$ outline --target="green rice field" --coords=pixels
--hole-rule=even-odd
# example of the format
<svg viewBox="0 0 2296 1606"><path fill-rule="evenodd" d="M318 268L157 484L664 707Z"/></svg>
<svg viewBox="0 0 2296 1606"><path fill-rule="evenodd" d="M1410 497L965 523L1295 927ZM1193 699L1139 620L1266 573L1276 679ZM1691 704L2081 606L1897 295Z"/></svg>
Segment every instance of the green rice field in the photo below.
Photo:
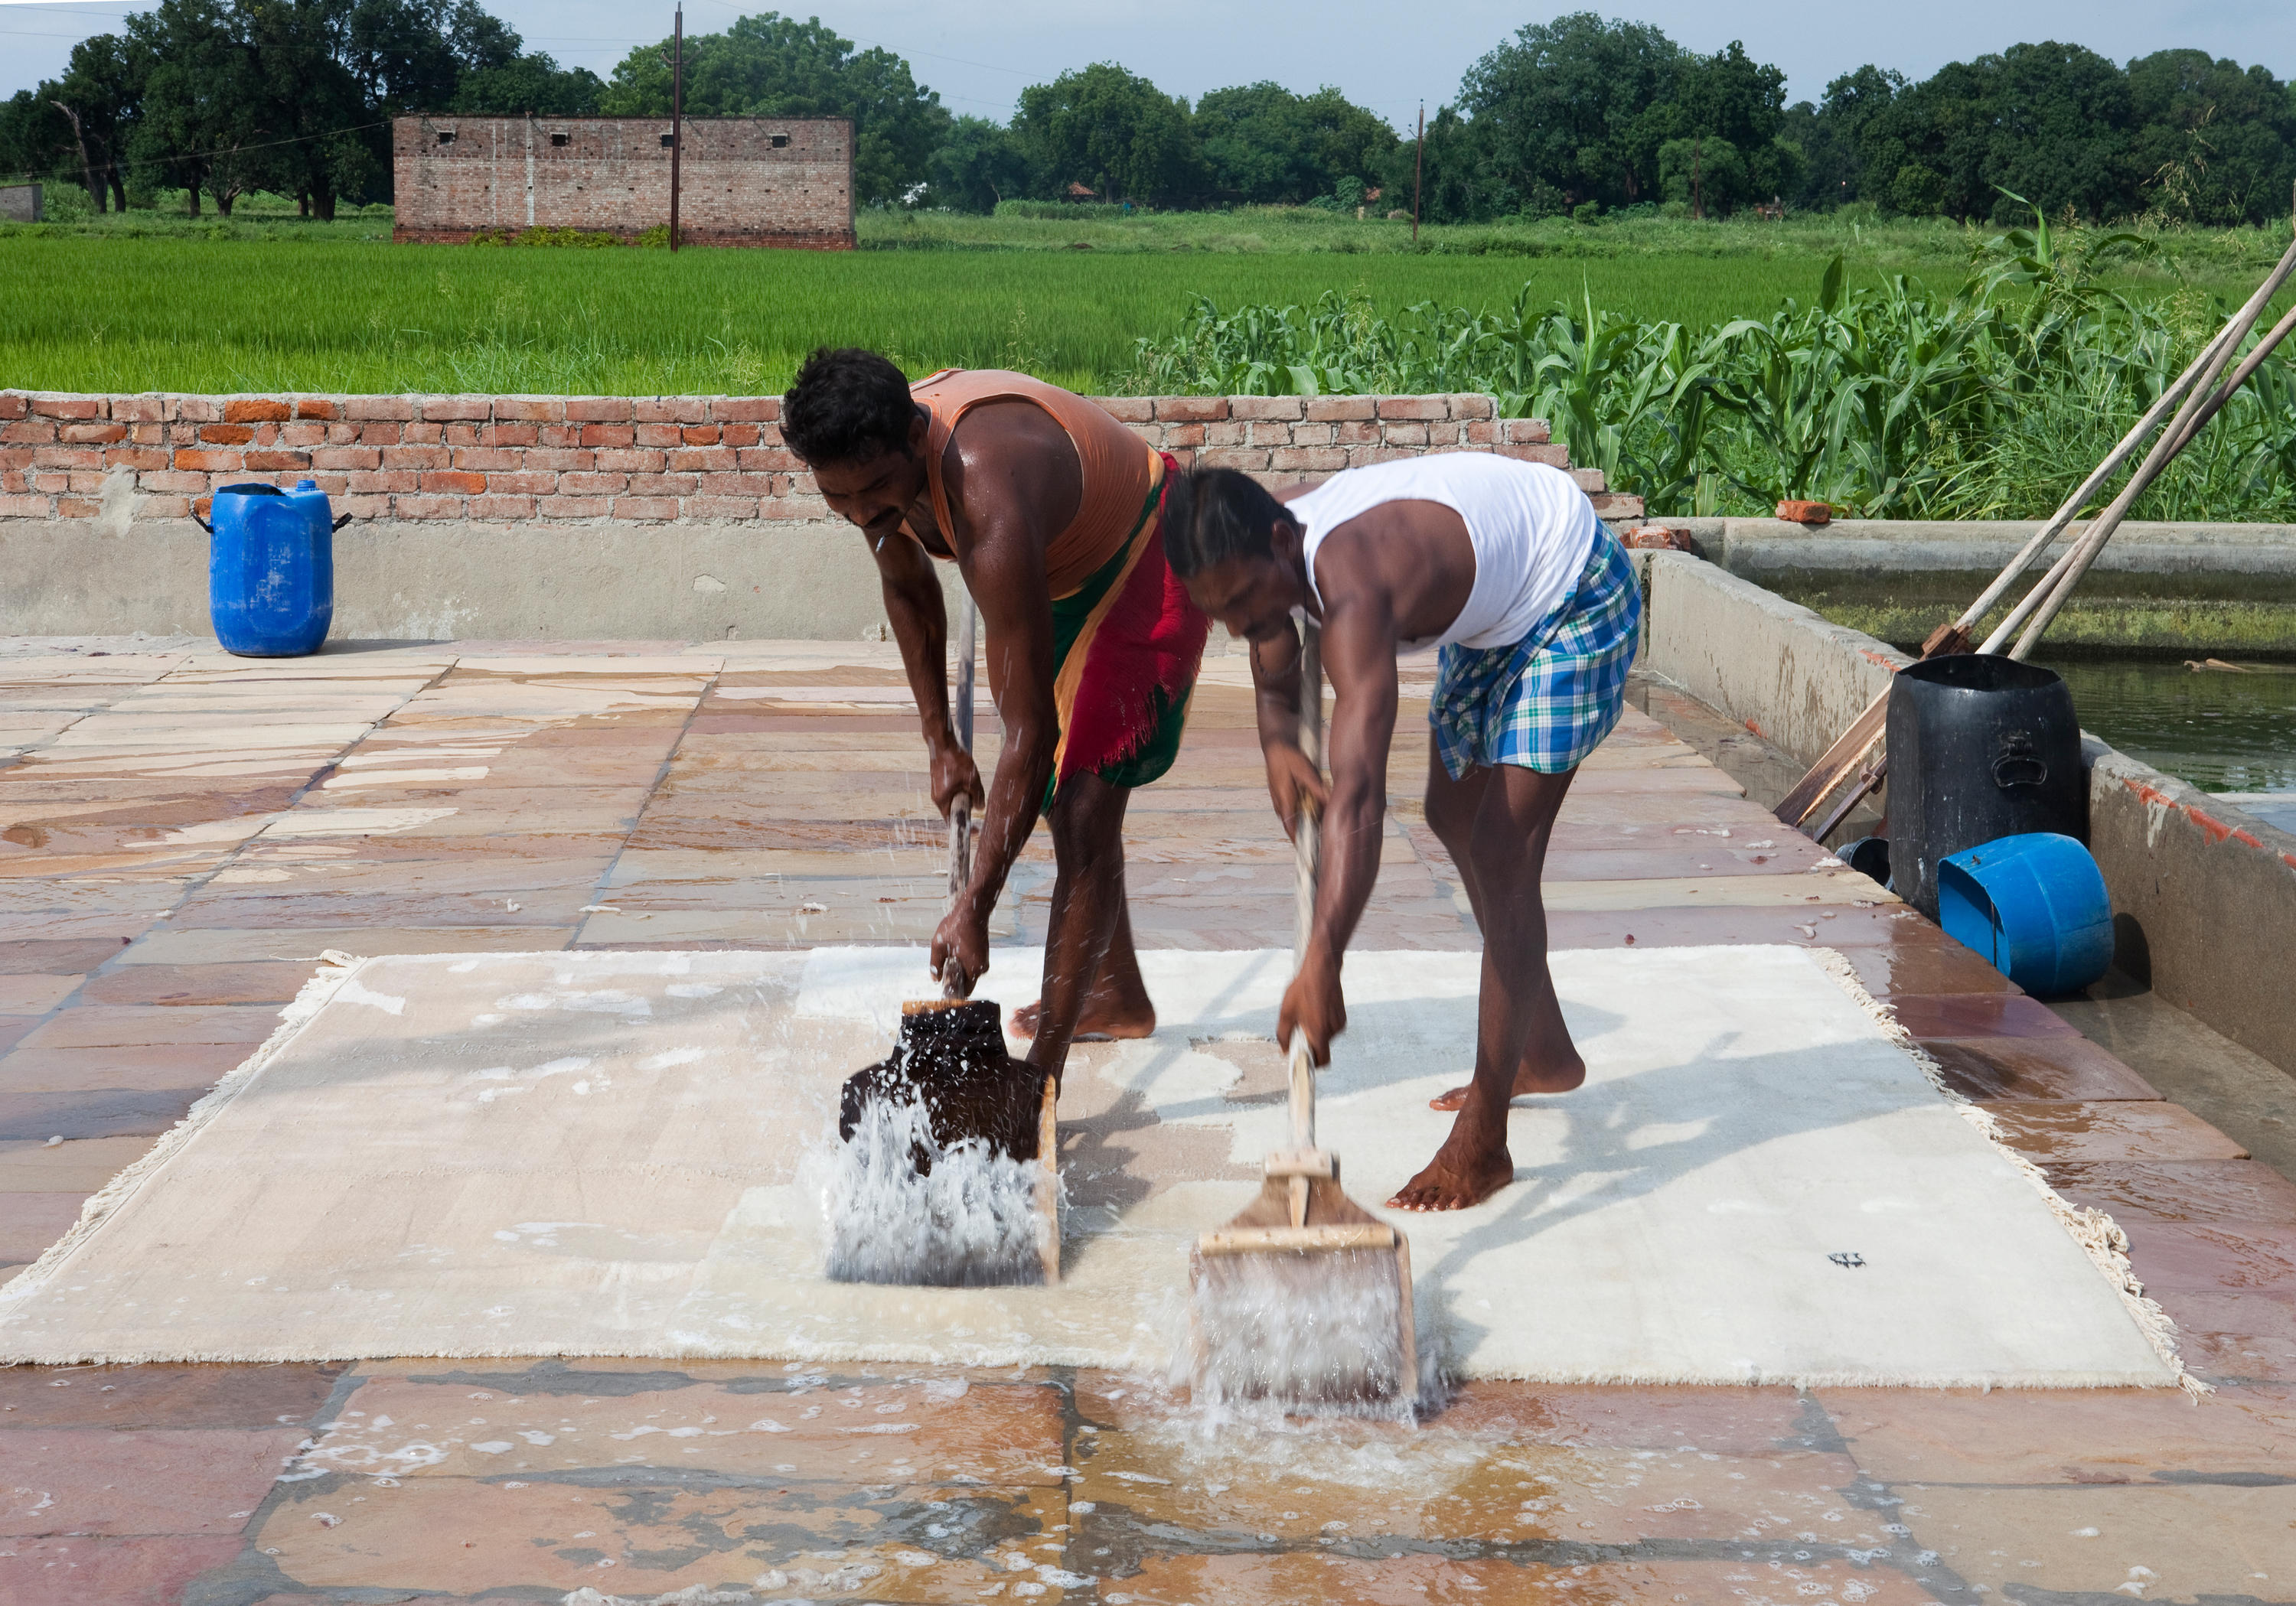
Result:
<svg viewBox="0 0 2296 1606"><path fill-rule="evenodd" d="M1013 365L1085 391L1110 389L1130 365L1136 339L1169 334L1201 294L1224 304L1308 302L1328 290L1363 294L1384 311L1426 300L1474 308L1511 302L1520 291L1694 325L1773 311L1785 297L1811 298L1828 255L1843 250L1856 283L1910 272L1944 287L1959 282L1972 238L1950 225L1697 225L1654 219L1589 228L1563 223L1430 231L1414 254L1407 225L1288 209L1130 219L866 216L857 252L505 249L389 244L384 221L370 215L324 225L254 217L194 225L152 212L0 231L0 385L69 390L525 391L552 393L764 393L781 389L804 352L823 342L873 345L917 373L945 365ZM2284 243L2246 231L2191 240L2128 277L2135 289L2238 296Z"/></svg>

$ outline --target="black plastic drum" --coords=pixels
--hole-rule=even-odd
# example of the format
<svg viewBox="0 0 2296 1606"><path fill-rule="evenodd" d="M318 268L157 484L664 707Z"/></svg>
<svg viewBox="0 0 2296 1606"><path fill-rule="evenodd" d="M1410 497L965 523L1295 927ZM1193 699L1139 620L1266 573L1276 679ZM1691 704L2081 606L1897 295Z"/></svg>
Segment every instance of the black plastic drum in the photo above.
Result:
<svg viewBox="0 0 2296 1606"><path fill-rule="evenodd" d="M1965 654L1939 657L1907 668L1892 683L1887 717L1890 886L1931 920L1939 916L1937 864L1943 856L2008 835L2047 831L2087 840L2087 798L2079 725L2069 688L2052 670L1996 655Z"/></svg>

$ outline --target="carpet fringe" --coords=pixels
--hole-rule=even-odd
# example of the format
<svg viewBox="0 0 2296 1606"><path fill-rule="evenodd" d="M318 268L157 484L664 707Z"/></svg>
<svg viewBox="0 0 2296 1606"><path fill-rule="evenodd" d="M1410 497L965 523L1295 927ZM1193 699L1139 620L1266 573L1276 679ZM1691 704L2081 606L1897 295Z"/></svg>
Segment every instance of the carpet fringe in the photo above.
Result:
<svg viewBox="0 0 2296 1606"><path fill-rule="evenodd" d="M81 1249L106 1221L251 1083L261 1069L318 1013L320 1009L366 962L365 958L327 949L320 957L321 967L282 1011L278 1026L248 1059L219 1080L144 1155L124 1168L86 1200L79 1218L29 1267L0 1289L0 1324L15 1307L46 1291ZM0 1363L40 1358L0 1354ZM103 1364L105 1357L78 1357L89 1364Z"/></svg>
<svg viewBox="0 0 2296 1606"><path fill-rule="evenodd" d="M1948 1085L1939 1066L1898 1022L1894 1012L1867 991L1849 960L1836 949L1815 947L1806 951L1917 1065L1941 1095L2005 1157L2045 1200L2060 1222L2113 1287L2140 1332L2173 1373L2177 1386L2196 1401L2215 1390L2188 1370L2177 1346L2175 1321L2147 1295L2127 1255L2128 1245L2125 1233L2107 1212L2073 1204L2059 1194L2038 1167L2003 1139L1997 1121L1982 1106Z"/></svg>

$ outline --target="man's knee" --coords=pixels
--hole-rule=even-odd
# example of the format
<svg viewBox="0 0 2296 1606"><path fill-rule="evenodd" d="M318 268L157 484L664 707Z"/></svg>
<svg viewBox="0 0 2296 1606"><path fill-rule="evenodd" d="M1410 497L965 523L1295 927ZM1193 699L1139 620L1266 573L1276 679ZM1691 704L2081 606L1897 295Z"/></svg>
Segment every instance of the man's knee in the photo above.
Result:
<svg viewBox="0 0 2296 1606"><path fill-rule="evenodd" d="M1066 863L1075 856L1086 856L1079 867L1090 869L1092 857L1104 856L1111 846L1116 847L1120 869L1121 829L1129 791L1113 787L1089 773L1071 777L1062 784L1048 818L1057 855Z"/></svg>
<svg viewBox="0 0 2296 1606"><path fill-rule="evenodd" d="M1480 790L1440 774L1431 774L1423 801L1425 816L1431 829L1447 844L1468 840L1473 830L1480 799Z"/></svg>

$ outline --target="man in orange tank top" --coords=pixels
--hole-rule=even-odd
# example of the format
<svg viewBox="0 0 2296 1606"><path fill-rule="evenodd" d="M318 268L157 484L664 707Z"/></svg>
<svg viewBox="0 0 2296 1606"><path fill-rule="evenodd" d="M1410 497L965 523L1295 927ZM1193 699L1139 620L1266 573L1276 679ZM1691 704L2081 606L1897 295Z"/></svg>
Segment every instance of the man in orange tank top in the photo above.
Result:
<svg viewBox="0 0 2296 1606"><path fill-rule="evenodd" d="M931 792L945 817L960 794L986 807L970 882L935 935L931 956L936 976L951 956L974 979L988 970L988 917L1040 813L1050 821L1056 860L1040 1004L1018 1013L1016 1028L1035 1037L1030 1063L1057 1076L1074 1036L1146 1037L1156 1016L1140 975L1125 902L1122 824L1131 788L1160 777L1176 756L1209 625L1167 566L1160 532L1165 486L1177 468L1087 400L1014 372L948 370L911 386L895 365L878 354L850 348L814 352L783 401L782 433L833 510L860 529L871 551L931 754ZM986 625L989 687L1003 725L1004 744L988 787L953 733L947 681L947 616L933 559L955 562Z"/></svg>

